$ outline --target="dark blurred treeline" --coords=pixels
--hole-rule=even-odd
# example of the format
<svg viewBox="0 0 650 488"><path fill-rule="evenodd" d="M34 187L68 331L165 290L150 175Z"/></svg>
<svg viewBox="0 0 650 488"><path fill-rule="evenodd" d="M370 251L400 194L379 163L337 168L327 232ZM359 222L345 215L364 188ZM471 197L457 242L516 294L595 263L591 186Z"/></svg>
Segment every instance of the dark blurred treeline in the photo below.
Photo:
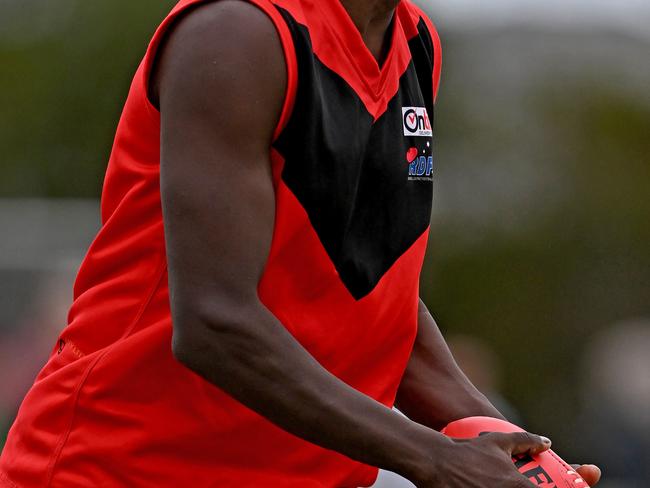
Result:
<svg viewBox="0 0 650 488"><path fill-rule="evenodd" d="M588 416L588 383L597 381L593 356L584 357L596 338L628 320L650 321L650 82L649 41L621 32L576 27L506 26L501 28L447 27L439 22L444 48L443 82L435 116L437 132L437 179L430 253L422 279L422 294L445 332L451 336L471 334L495 353L503 371L499 389L532 429L548 433L565 452L581 455L590 447L574 435ZM115 127L132 75L155 27L174 1L8 0L0 8L0 94L0 197L98 197Z"/></svg>
<svg viewBox="0 0 650 488"><path fill-rule="evenodd" d="M116 124L134 71L158 22L175 2L155 0L124 1L32 0L4 0L0 6L0 91L3 101L0 107L0 131L1 163L0 196L95 197L100 193L103 174Z"/></svg>

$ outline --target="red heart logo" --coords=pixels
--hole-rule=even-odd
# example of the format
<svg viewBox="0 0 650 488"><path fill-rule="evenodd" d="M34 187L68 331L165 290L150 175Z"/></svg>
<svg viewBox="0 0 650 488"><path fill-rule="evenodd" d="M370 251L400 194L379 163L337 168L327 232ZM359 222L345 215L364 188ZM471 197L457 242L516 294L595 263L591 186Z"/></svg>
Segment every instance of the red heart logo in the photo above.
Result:
<svg viewBox="0 0 650 488"><path fill-rule="evenodd" d="M418 152L417 148L413 147L411 147L407 152L406 156L407 162L412 163L410 162L414 161L418 154Z"/></svg>

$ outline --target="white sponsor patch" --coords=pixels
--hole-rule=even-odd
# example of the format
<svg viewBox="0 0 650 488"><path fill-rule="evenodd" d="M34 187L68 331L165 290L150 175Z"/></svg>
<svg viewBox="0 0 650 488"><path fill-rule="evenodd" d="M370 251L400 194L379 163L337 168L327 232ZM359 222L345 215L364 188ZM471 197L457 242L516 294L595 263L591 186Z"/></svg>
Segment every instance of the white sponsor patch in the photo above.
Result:
<svg viewBox="0 0 650 488"><path fill-rule="evenodd" d="M425 107L402 107L403 121L403 130L405 136L415 136L432 137L432 130L430 120Z"/></svg>

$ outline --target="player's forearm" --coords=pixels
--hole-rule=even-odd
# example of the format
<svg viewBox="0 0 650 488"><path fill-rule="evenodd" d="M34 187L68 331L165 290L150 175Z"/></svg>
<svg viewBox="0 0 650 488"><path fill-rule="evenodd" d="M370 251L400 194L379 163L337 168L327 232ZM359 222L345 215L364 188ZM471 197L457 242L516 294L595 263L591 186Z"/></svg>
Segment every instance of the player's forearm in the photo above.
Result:
<svg viewBox="0 0 650 488"><path fill-rule="evenodd" d="M413 420L434 429L439 430L451 422L462 418L480 416L491 417L505 419L503 415L494 407L488 399L469 383L463 382L451 377L422 378L417 375L407 374L401 385L396 404L400 410Z"/></svg>
<svg viewBox="0 0 650 488"><path fill-rule="evenodd" d="M424 304L420 302L418 317L418 332L412 353L399 389L397 399L397 407L413 420L438 430L454 420L474 416L486 416L504 419L502 415L483 394L479 392L459 368L452 356L434 320Z"/></svg>
<svg viewBox="0 0 650 488"><path fill-rule="evenodd" d="M239 310L228 319L222 315L204 319L187 317L182 320L202 321L202 323L184 323L174 335L174 352L179 360L247 406L289 432L318 445L341 453L361 462L397 472L410 478L422 462L419 445L425 437L426 443L433 444L438 434L405 418L349 386L324 369L291 335L268 310L261 306L243 313ZM189 337L186 331L194 331L194 337Z"/></svg>

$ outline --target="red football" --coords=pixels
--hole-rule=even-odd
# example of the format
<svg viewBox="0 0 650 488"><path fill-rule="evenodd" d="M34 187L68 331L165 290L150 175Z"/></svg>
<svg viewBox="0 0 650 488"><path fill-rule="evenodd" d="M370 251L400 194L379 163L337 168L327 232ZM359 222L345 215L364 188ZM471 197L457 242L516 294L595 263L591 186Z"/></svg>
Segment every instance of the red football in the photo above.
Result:
<svg viewBox="0 0 650 488"><path fill-rule="evenodd" d="M575 471L552 450L548 450L536 456L524 455L513 457L513 461L520 472L536 485L545 488L588 488L589 486ZM489 432L499 432L504 433L523 432L523 429L511 423L497 419L485 417L470 417L453 422L443 429L442 433L453 438L473 438Z"/></svg>

